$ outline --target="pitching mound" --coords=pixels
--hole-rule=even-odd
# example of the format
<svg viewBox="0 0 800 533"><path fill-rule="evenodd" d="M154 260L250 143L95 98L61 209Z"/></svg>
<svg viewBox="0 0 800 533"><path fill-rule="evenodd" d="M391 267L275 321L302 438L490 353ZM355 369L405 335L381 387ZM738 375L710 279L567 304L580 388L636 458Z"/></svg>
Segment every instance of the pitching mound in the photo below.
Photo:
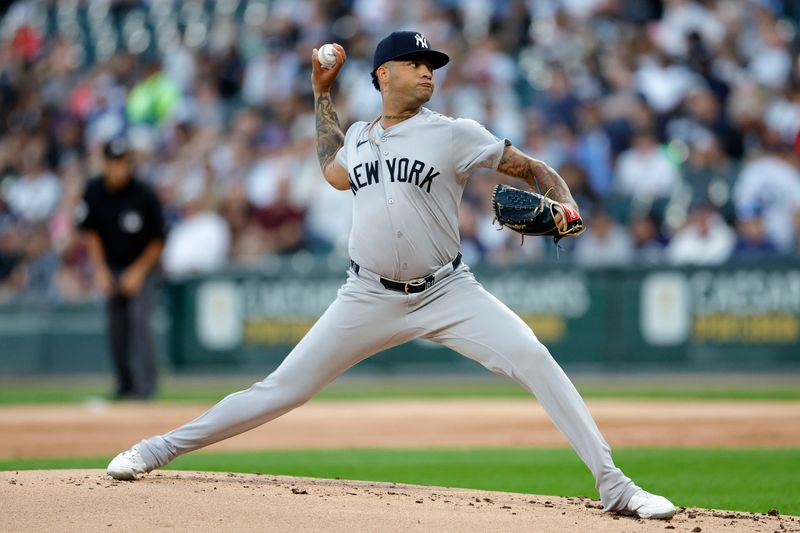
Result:
<svg viewBox="0 0 800 533"><path fill-rule="evenodd" d="M99 470L0 472L0 499L3 503L0 524L1 531L150 531L156 529L223 531L265 530L274 531L379 531L383 532L444 531L475 532L498 531L575 531L583 532L656 531L743 531L751 532L800 531L800 518L697 509L684 509L670 521L647 521L603 514L597 501L580 498L567 498L385 483L221 473L162 471L151 474L136 482L120 482L112 480Z"/></svg>

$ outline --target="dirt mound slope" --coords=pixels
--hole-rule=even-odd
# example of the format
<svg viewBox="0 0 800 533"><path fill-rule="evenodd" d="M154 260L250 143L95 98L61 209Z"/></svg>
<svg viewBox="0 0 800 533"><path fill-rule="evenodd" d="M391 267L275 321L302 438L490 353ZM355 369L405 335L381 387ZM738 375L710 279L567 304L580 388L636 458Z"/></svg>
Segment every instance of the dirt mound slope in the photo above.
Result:
<svg viewBox="0 0 800 533"><path fill-rule="evenodd" d="M102 470L52 470L38 471L0 472L1 531L147 531L168 529L174 531L309 531L352 532L368 531L397 532L439 531L482 532L490 531L661 532L672 529L676 531L781 532L800 531L800 518L702 509L683 509L670 521L647 521L603 513L597 501L581 498L568 498L387 483L225 473L161 471L151 474L136 482L120 482L109 479Z"/></svg>

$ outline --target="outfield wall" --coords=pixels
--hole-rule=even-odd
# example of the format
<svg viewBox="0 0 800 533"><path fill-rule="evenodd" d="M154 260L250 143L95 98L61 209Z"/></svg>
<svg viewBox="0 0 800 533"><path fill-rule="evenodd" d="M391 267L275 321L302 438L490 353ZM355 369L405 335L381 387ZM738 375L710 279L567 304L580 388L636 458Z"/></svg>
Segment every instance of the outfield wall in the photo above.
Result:
<svg viewBox="0 0 800 533"><path fill-rule="evenodd" d="M601 371L679 371L768 372L800 371L800 264L796 263L715 268L581 270L570 268L475 268L476 276L485 286L527 321L560 362L569 369ZM169 367L178 372L263 372L274 368L332 301L344 279L344 272L308 258L272 262L260 271L233 271L171 283L164 291L164 305L156 320ZM0 374L101 373L108 370L102 308L96 306L40 308L0 306ZM374 357L358 366L357 372L401 373L410 372L471 372L480 370L476 364L428 342L414 342Z"/></svg>

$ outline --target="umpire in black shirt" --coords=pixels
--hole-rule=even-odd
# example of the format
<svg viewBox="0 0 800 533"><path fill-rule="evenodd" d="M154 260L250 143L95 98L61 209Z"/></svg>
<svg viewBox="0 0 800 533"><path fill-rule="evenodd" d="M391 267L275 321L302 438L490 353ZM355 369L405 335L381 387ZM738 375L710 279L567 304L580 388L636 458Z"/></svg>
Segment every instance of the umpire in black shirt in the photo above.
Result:
<svg viewBox="0 0 800 533"><path fill-rule="evenodd" d="M117 382L115 395L117 399L151 399L156 393L157 354L150 319L158 297L159 259L163 248L165 233L162 207L154 191L134 176L134 165L127 140L117 137L106 144L103 151L103 174L87 183L82 203L78 210L79 227L85 233L89 254L95 270L96 283L107 298L107 310L108 328Z"/></svg>

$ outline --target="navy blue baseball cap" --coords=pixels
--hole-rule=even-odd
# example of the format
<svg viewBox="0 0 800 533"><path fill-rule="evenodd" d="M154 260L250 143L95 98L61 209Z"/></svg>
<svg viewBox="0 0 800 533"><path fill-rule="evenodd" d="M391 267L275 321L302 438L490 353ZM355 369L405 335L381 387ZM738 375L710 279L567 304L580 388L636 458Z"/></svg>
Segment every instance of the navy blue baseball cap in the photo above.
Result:
<svg viewBox="0 0 800 533"><path fill-rule="evenodd" d="M426 58L430 62L432 69L437 69L445 65L449 62L449 56L442 52L431 49L426 38L420 32L406 31L394 32L379 42L375 51L373 65L373 73L382 65L387 62L413 56L421 56Z"/></svg>

